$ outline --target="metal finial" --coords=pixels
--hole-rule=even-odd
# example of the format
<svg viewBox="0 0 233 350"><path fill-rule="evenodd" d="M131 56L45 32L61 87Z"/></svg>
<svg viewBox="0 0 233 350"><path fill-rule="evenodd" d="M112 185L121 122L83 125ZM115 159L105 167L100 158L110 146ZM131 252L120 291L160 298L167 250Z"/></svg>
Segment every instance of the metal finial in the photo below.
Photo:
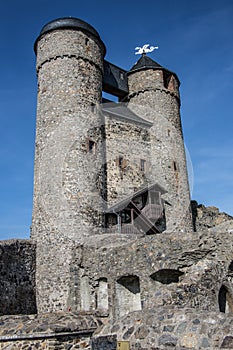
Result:
<svg viewBox="0 0 233 350"><path fill-rule="evenodd" d="M137 47L134 49L139 51L135 52L135 54L142 54L150 52L153 52L154 50L160 48L157 46L151 46L148 44L146 44L141 47Z"/></svg>

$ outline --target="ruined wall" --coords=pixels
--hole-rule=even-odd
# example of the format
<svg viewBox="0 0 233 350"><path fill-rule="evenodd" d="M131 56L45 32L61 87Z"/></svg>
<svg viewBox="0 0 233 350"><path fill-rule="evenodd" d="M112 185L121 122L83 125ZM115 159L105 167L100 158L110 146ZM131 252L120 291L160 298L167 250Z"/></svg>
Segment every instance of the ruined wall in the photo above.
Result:
<svg viewBox="0 0 233 350"><path fill-rule="evenodd" d="M72 263L72 277L74 288L71 287L70 304L72 310L86 310L98 312L102 316L116 319L127 313L135 310L155 308L173 304L177 307L191 307L198 310L215 311L221 310L219 298L225 298L225 309L229 311L233 310L231 305L233 298L232 269L232 256L233 250L231 234L227 232L217 236L211 233L200 235L196 233L188 234L180 234L161 234L134 239L132 235L107 235L99 237L78 247ZM222 287L226 288L221 292L220 291Z"/></svg>
<svg viewBox="0 0 233 350"><path fill-rule="evenodd" d="M195 201L191 201L193 217L194 226L195 230L199 232L220 225L229 221L233 221L233 217L226 213L222 212L221 213L217 207L211 206L207 207L202 204L199 204Z"/></svg>
<svg viewBox="0 0 233 350"><path fill-rule="evenodd" d="M0 242L0 315L28 314L32 314L36 313L36 302L35 279L35 262L36 258L35 245L27 240L9 240Z"/></svg>
<svg viewBox="0 0 233 350"><path fill-rule="evenodd" d="M143 70L143 68L139 71L128 72L129 96L128 94L129 108L142 117L154 123L150 130L151 140L151 176L152 182L157 182L168 191L166 198L170 205L167 205L166 210L168 215L167 228L168 231L189 231L193 230L190 206L190 198L187 171L185 154L180 115L180 103L178 83L173 75L174 83L172 87L169 86L165 87L163 71L150 69Z"/></svg>

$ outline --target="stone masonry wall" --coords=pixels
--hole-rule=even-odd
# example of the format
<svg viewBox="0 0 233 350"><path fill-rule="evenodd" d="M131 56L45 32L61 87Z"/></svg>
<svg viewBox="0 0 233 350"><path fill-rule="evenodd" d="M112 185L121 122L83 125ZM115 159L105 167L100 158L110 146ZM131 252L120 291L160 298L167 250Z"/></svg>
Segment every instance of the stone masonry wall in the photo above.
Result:
<svg viewBox="0 0 233 350"><path fill-rule="evenodd" d="M90 35L78 30L64 29L51 31L41 36L37 43L37 63L38 85L37 114L36 141L34 176L34 193L32 231L32 239L37 242L37 298L38 312L67 310L67 303L69 283L69 272L73 241L81 242L82 238L99 229L102 225L101 207L102 203L95 184L95 177L102 163L102 143L100 126L102 122L98 114L94 113L91 106L100 103L101 99L104 49L102 42ZM88 152L88 140L91 136L96 144L96 154ZM94 133L97 128L100 133Z"/></svg>
<svg viewBox="0 0 233 350"><path fill-rule="evenodd" d="M102 324L99 319L91 315L79 315L71 313L52 313L50 314L23 316L6 316L0 317L1 328L0 331L0 349L3 350L11 349L18 350L29 349L33 350L40 349L72 350L77 349L90 349L90 338L95 330Z"/></svg>
<svg viewBox="0 0 233 350"><path fill-rule="evenodd" d="M195 230L199 232L205 230L212 228L216 226L221 225L229 221L233 221L233 217L230 215L226 213L222 212L221 213L217 207L211 206L207 207L202 204L198 204L195 200L191 202L192 207L194 226Z"/></svg>
<svg viewBox="0 0 233 350"><path fill-rule="evenodd" d="M71 310L81 310L84 305L89 311L98 312L104 316L116 319L121 315L134 310L155 308L173 304L177 307L191 307L199 310L216 311L220 309L220 300L225 295L219 291L226 291L226 309L233 310L231 305L233 300L232 267L232 256L233 250L231 234L227 232L217 236L212 233L199 234L195 233L185 234L161 234L150 236L133 238L133 235L104 235L87 242L82 246L78 246L72 262L72 283L70 299ZM102 280L106 286L103 293ZM99 309L98 305L104 306L104 310ZM81 300L85 297L85 303Z"/></svg>
<svg viewBox="0 0 233 350"><path fill-rule="evenodd" d="M186 161L180 115L180 103L178 87L174 89L165 88L162 79L162 71L148 69L148 70L130 73L128 77L129 87L129 106L132 110L143 118L144 118L154 123L150 130L151 142L151 172L152 182L157 182L167 190L168 194L164 197L170 205L167 205L166 210L168 215L167 228L168 231L189 231L193 230L190 205L190 199Z"/></svg>
<svg viewBox="0 0 233 350"><path fill-rule="evenodd" d="M9 240L0 242L0 315L31 314L36 313L36 302L35 279L35 262L36 258L35 245L31 242L27 240Z"/></svg>
<svg viewBox="0 0 233 350"><path fill-rule="evenodd" d="M130 350L161 350L165 349L188 350L207 349L211 350L216 349L233 349L233 335L232 326L233 320L232 316L227 316L222 313L212 312L205 313L197 311L193 309L182 309L171 307L164 307L148 310L145 312L135 312L122 318L119 323L112 321L96 334L92 340L92 349L102 350L107 349L112 350L117 341L122 342L128 342ZM98 347L94 346L98 343Z"/></svg>
<svg viewBox="0 0 233 350"><path fill-rule="evenodd" d="M108 205L110 206L130 196L141 188L149 184L149 176L151 167L150 160L150 133L149 129L133 123L129 123L106 117L105 127L106 139L107 189L107 197ZM141 159L145 160L145 171L141 171L140 166L140 161ZM119 165L119 157L122 157L122 166Z"/></svg>

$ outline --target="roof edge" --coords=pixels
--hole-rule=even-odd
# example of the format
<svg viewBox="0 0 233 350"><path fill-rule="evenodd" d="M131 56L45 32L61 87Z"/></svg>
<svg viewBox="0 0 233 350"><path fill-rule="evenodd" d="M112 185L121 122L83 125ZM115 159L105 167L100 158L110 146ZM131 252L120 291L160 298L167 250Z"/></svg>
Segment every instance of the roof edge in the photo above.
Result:
<svg viewBox="0 0 233 350"><path fill-rule="evenodd" d="M103 47L104 53L104 57L106 53L106 49L105 45L101 39L99 34L95 28L88 23L78 18L74 17L63 17L52 20L43 26L34 44L34 51L36 55L37 53L37 44L40 39L44 35L55 30L70 29L83 31L83 32L91 34L94 37L100 42Z"/></svg>

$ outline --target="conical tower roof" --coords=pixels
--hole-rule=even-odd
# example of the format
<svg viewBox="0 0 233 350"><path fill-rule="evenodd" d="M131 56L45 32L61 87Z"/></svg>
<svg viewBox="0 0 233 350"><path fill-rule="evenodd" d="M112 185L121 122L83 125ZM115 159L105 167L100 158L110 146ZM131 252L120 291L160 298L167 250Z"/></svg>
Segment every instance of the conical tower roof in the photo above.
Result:
<svg viewBox="0 0 233 350"><path fill-rule="evenodd" d="M162 66L155 61L153 60L144 53L143 53L141 57L139 59L132 67L127 73L129 75L132 73L137 72L143 70L152 69L156 70L157 69L165 71L174 75L176 78L179 84L180 84L179 78L178 78L177 74L173 72Z"/></svg>
<svg viewBox="0 0 233 350"><path fill-rule="evenodd" d="M129 73L141 70L148 69L154 69L163 68L162 66L153 60L144 53L140 58L134 65L130 70L128 73Z"/></svg>

